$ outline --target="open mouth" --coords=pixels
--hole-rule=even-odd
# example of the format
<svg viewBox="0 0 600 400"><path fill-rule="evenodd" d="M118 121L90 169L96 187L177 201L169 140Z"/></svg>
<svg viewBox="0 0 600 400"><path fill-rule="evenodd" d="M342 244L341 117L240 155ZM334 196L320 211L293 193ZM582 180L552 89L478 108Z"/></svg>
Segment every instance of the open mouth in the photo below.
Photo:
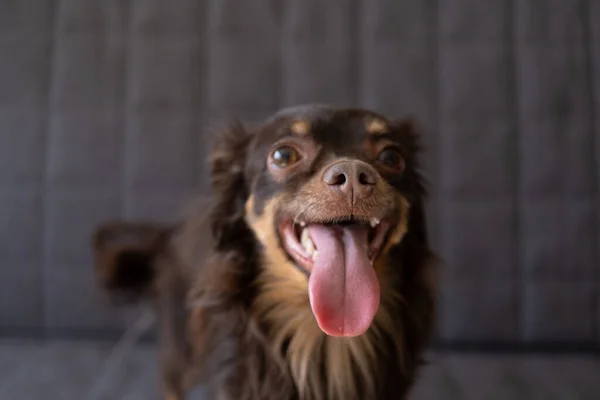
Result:
<svg viewBox="0 0 600 400"><path fill-rule="evenodd" d="M311 308L321 329L330 336L356 336L365 332L370 325L379 307L380 289L378 279L373 265L385 241L391 226L389 221L376 218L358 218L351 216L329 221L302 222L284 218L278 227L283 245L286 251L309 276L308 286Z"/></svg>
<svg viewBox="0 0 600 400"><path fill-rule="evenodd" d="M308 223L304 221L294 221L291 219L285 219L280 223L279 231L286 251L308 275L312 271L314 262L319 253L319 250L311 234L311 230L317 225L325 227L339 235L343 234L344 230L350 230L356 232L362 239L357 245L365 246L367 258L372 262L376 259L384 243L390 228L390 222L376 218L357 218L350 216L336 219L335 221L317 222Z"/></svg>

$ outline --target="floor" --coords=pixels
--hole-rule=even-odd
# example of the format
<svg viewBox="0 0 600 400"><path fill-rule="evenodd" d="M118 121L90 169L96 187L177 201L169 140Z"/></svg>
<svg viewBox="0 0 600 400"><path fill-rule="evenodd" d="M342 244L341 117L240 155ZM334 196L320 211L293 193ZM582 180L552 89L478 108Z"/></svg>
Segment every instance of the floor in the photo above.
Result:
<svg viewBox="0 0 600 400"><path fill-rule="evenodd" d="M154 347L150 345L139 345L127 352L125 357L116 359L116 368L110 368L107 375L105 366L112 348L109 344L83 342L67 342L55 341L47 343L16 341L0 341L0 399L21 400L45 399L60 400L151 400L160 398L157 392L157 373ZM529 356L470 354L453 354L433 354L429 358L431 364L424 369L418 385L414 393L413 400L460 400L465 399L488 400L502 399L553 400L600 400L600 359L582 355ZM208 398L199 390L191 396L193 400L200 400Z"/></svg>

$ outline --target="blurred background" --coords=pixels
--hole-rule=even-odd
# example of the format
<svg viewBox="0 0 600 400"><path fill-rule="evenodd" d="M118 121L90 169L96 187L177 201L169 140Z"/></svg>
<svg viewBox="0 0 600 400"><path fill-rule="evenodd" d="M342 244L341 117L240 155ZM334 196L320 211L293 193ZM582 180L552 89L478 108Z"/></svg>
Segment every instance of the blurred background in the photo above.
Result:
<svg viewBox="0 0 600 400"><path fill-rule="evenodd" d="M0 0L0 399L158 399L153 340L122 350L119 360L108 364L114 344L141 310L113 308L94 285L89 241L97 223L114 218L173 221L196 192L206 191L208 133L235 116L251 124L286 106L315 102L372 108L391 117L416 116L424 129L424 168L431 183L428 210L433 243L446 262L441 271L438 336L414 399L600 399L600 175L600 0L105 0ZM90 394L100 386L103 397Z"/></svg>

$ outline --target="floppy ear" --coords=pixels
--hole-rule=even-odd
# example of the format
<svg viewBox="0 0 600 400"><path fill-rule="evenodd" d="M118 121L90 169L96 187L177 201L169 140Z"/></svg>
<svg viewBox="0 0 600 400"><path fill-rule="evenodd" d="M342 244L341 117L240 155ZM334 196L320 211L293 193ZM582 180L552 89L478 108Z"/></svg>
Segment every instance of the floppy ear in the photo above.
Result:
<svg viewBox="0 0 600 400"><path fill-rule="evenodd" d="M102 288L108 291L111 295L129 300L135 300L139 297L150 292L153 286L155 278L154 260L156 254L162 246L166 238L167 228L146 223L116 221L103 224L97 228L93 235L92 242L96 274Z"/></svg>
<svg viewBox="0 0 600 400"><path fill-rule="evenodd" d="M429 248L429 243L424 203L427 197L426 180L420 170L420 155L422 151L421 138L421 131L416 121L413 117L408 117L403 119L396 121L397 128L400 132L404 147L408 150L406 156L406 165L405 176L407 191L410 195L410 199L411 207L409 212L408 231L412 239L426 248Z"/></svg>
<svg viewBox="0 0 600 400"><path fill-rule="evenodd" d="M243 228L244 204L249 190L244 174L248 146L250 141L250 136L241 124L235 120L227 130L219 134L214 143L210 158L212 195L212 205L209 215L211 230L216 246L219 247L235 238L237 233Z"/></svg>
<svg viewBox="0 0 600 400"><path fill-rule="evenodd" d="M436 270L441 260L437 256L430 247L425 208L425 201L427 197L426 181L420 170L419 156L422 150L420 140L422 135L414 119L408 118L397 122L397 127L402 133L402 138L407 149L405 177L407 190L410 195L410 207L408 219L408 231L400 247L400 256L403 267L403 285L402 292L409 305L406 339L415 358L418 354L414 350L422 347L431 338L435 324L436 308L435 300L436 296Z"/></svg>
<svg viewBox="0 0 600 400"><path fill-rule="evenodd" d="M251 269L245 267L252 258L252 249L244 246L244 241L252 240L252 233L246 224L244 217L246 200L249 194L249 184L246 180L245 171L251 136L239 122L235 121L226 131L219 132L214 140L209 159L211 175L211 190L210 203L205 220L210 226L212 245L210 251L188 296L192 309L192 313L187 327L189 337L193 338L193 356L200 376L209 359L216 357L218 363L222 362L231 366L231 348L220 344L233 342L244 323L246 316L239 307L232 307L245 291L251 290L250 281L245 279Z"/></svg>

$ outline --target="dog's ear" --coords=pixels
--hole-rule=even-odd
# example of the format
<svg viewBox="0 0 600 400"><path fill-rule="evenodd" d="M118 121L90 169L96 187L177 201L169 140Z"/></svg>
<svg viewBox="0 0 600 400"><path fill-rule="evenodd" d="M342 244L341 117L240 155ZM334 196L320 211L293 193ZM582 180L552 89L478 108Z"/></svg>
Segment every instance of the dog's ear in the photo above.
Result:
<svg viewBox="0 0 600 400"><path fill-rule="evenodd" d="M396 122L399 130L402 134L402 139L407 150L405 176L407 192L410 196L410 208L408 218L408 231L399 248L401 262L403 266L402 292L407 304L408 311L405 329L405 335L407 358L416 364L421 361L419 352L432 337L435 328L436 314L437 269L441 261L430 247L430 243L426 215L425 203L427 196L427 182L421 172L420 157L422 150L421 141L423 134L414 118L410 117Z"/></svg>
<svg viewBox="0 0 600 400"><path fill-rule="evenodd" d="M161 247L165 240L167 228L144 223L124 222L119 221L104 223L96 229L92 238L92 244L96 274L101 286L112 295L132 300L147 292L153 285L155 276L154 259L157 252Z"/></svg>
<svg viewBox="0 0 600 400"><path fill-rule="evenodd" d="M236 233L242 228L245 202L248 195L248 185L246 181L244 172L246 164L247 152L251 137L239 121L234 121L226 131L219 133L214 142L210 158L212 197L213 201L209 216L210 225L213 238L218 246L236 238Z"/></svg>
<svg viewBox="0 0 600 400"><path fill-rule="evenodd" d="M406 165L405 176L407 191L410 195L410 199L411 206L409 214L408 231L413 238L420 244L427 248L429 247L426 216L424 203L427 197L426 180L420 170L420 157L422 150L422 146L421 142L422 132L414 117L408 117L395 122L397 128L401 135L403 145L406 149Z"/></svg>

